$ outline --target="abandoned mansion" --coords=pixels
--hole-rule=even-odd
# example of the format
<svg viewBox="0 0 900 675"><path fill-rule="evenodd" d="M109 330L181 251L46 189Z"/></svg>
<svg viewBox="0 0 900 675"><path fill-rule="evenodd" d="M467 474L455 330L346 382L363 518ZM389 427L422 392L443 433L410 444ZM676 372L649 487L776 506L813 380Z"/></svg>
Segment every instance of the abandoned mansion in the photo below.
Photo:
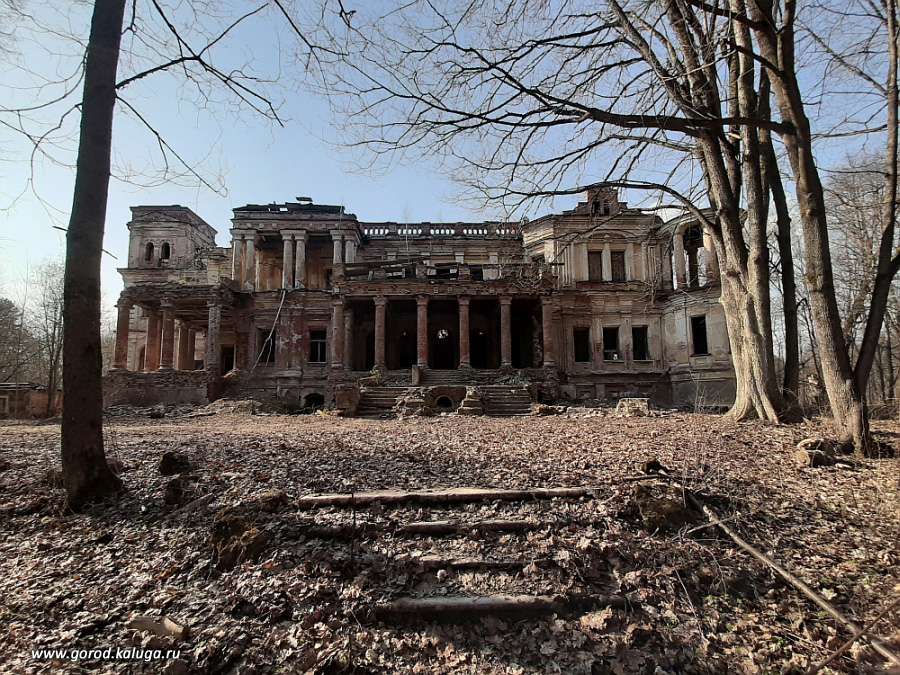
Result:
<svg viewBox="0 0 900 675"><path fill-rule="evenodd" d="M432 223L363 222L340 206L319 205L304 197L284 204L248 205L233 210L230 247L217 247L214 229L190 209L180 206L133 206L127 267L120 269L125 285L119 301L114 365L105 381L106 404L203 403L223 396L279 400L289 407L329 407L360 415L387 413L400 401L417 400L434 410L497 414L525 414L532 403L644 396L661 405L728 405L734 396L734 378L715 259L708 238L693 217L668 221L619 201L615 189L594 187L574 209L524 222Z"/></svg>

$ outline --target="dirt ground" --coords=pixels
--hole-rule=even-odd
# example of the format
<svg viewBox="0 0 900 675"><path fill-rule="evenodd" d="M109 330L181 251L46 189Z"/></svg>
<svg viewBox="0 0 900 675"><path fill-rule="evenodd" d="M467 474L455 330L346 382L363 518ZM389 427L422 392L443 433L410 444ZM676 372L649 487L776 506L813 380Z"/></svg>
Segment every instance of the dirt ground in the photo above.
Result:
<svg viewBox="0 0 900 675"><path fill-rule="evenodd" d="M116 501L77 515L66 513L53 469L58 465L59 426L5 422L0 431L0 672L209 673L767 673L804 672L850 637L850 632L683 504L683 494L664 479L631 480L654 459L752 544L789 569L861 626L900 593L900 465L896 459L853 460L853 465L798 469L793 458L797 441L829 433L821 420L795 426L732 422L721 417L668 413L622 419L605 410L522 418L441 417L380 420L251 414L247 406L219 404L202 411L181 410L153 420L141 411L115 410L106 427L107 455L120 463L126 488ZM358 494L373 490L431 490L456 487L517 489L587 487L584 495L561 498L493 499L447 504L417 502L311 507L305 497L325 493ZM423 599L501 598L535 596L554 600L550 609L487 614L465 604L453 614L400 616L389 608ZM863 639L823 673L888 672ZM900 611L892 611L873 630L900 654ZM159 457L172 450L189 460L180 478L160 474ZM900 447L900 423L875 423L879 439ZM99 654L37 652L45 649L102 650Z"/></svg>

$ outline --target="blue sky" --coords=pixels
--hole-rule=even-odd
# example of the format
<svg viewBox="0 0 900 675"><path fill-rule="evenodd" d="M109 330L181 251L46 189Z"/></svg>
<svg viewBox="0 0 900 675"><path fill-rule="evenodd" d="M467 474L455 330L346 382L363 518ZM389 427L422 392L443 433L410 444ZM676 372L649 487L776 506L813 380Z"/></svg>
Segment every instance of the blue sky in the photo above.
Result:
<svg viewBox="0 0 900 675"><path fill-rule="evenodd" d="M158 73L128 87L122 94L188 163L213 180L220 176L226 196L198 186L196 180L158 180L162 159L154 136L121 105L117 110L114 133L115 175L110 192L104 247L115 257L104 255L102 281L106 305L114 303L122 284L116 268L125 262L129 205L182 204L193 209L219 231L218 244L228 245L231 208L248 203L284 202L303 195L324 204L342 204L363 220L460 221L497 217L497 213L473 213L460 206L456 185L425 157L414 165L394 165L377 177L354 170L351 153L343 146L328 105L292 83L303 67L292 60L294 38L281 16L261 13L243 24L212 53L222 71L245 66L260 76L278 78L285 87L272 87L274 99L284 100L279 110L286 126L271 125L247 111L235 112L227 100L203 106L179 73ZM33 114L32 132L39 133L54 126L66 110L70 112L48 148L49 155L30 163L31 144L22 136L0 125L0 294L15 297L27 269L45 257L64 253L64 234L56 227L65 227L72 196L78 115L69 109L81 97L78 86L61 103ZM4 94L1 106L27 106L59 96L61 85L51 83L79 70L92 2L76 0L55 7L39 0L24 0L22 6L33 15L24 20L7 21L2 33L11 32L11 40L0 39L0 77ZM123 78L159 63L175 51L145 0L138 0L140 30L126 34L119 71ZM192 3L168 0L181 23L194 26L188 35L193 45L204 45L202 33L230 23L231 17L204 15L199 22L185 15ZM835 98L827 92L811 90L810 113L841 115ZM819 153L820 163L841 161L860 141L841 139ZM211 3L209 11L245 11L259 6L237 0L231 3ZM566 196L539 207L539 213L571 207L576 199ZM860 107L867 99L843 95L842 101ZM638 203L640 194L625 194L627 200ZM146 42L135 47L135 34ZM0 123L10 123L9 115L0 117Z"/></svg>
<svg viewBox="0 0 900 675"><path fill-rule="evenodd" d="M290 201L301 195L313 198L317 203L341 204L364 220L478 220L478 216L453 203L455 186L423 162L413 166L395 166L381 176L355 172L349 152L339 147L339 136L331 129L328 105L299 91L287 91L279 113L287 119L283 128L249 114L232 115L219 105L210 110L196 109L176 77L159 74L128 88L124 94L146 119L163 132L169 145L206 175L222 175L226 197L196 185L165 182L147 188L116 178L111 183L104 248L119 259L104 255L102 281L106 304L113 304L122 286L116 268L125 262L131 205L181 204L192 208L218 231L217 244L228 246L231 208L245 204ZM31 146L22 136L3 128L0 134L0 295L14 296L27 269L45 257L64 254L64 233L54 227L66 227L73 189L74 169L74 141L78 115L70 114L64 127L66 133L58 146L48 146L55 160L39 159L32 165L29 159ZM31 26L17 25L13 44L0 70L0 80L13 102L24 105L49 98L57 89L50 87L37 95L34 84L77 67L80 47L77 42L33 34ZM139 183L154 175L145 167L162 163L152 134L119 106L114 123L114 153L119 177L126 171L136 171ZM285 58L288 36L274 36L265 30L273 24L266 18L233 40L240 48L220 53L219 65L250 61L259 72L291 72ZM73 4L64 15L38 6L43 21L85 36L89 22L88 6ZM40 128L50 127L66 108L57 106L44 113ZM124 59L119 68L120 77L138 69L140 62Z"/></svg>

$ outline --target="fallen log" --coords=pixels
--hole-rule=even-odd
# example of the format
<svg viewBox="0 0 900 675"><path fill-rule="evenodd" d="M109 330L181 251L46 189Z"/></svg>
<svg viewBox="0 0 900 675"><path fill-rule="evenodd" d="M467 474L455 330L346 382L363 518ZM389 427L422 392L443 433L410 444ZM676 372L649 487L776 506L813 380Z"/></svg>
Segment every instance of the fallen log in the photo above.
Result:
<svg viewBox="0 0 900 675"><path fill-rule="evenodd" d="M442 536L469 533L473 531L484 532L517 532L538 530L549 527L567 527L571 521L527 521L505 520L486 520L472 523L445 521L428 521L399 525L391 523L365 523L334 525L313 525L296 527L291 533L293 537L305 536L309 538L330 539L364 538L389 533L394 535L425 536Z"/></svg>
<svg viewBox="0 0 900 675"><path fill-rule="evenodd" d="M530 616L553 614L585 613L596 609L610 607L618 609L627 609L632 605L622 596L540 596L518 595L494 595L490 596L447 596L416 598L406 597L372 606L370 616L377 620L400 620L421 618L446 621L469 620L474 616L490 615L495 616L507 615Z"/></svg>
<svg viewBox="0 0 900 675"><path fill-rule="evenodd" d="M477 570L521 570L533 562L539 566L549 563L549 559L526 560L520 559L494 560L475 558L451 559L435 556L425 556L413 561L418 563L424 571L432 571L441 569L458 571Z"/></svg>
<svg viewBox="0 0 900 675"><path fill-rule="evenodd" d="M394 505L412 503L439 505L499 500L508 501L548 500L558 498L592 498L612 485L649 480L667 480L671 478L663 474L652 474L626 477L603 485L588 487L535 488L529 489L463 488L452 488L441 490L417 491L386 490L352 493L343 493L312 495L297 498L294 503L298 509L309 509L327 507L362 507L371 505L377 502L383 505Z"/></svg>

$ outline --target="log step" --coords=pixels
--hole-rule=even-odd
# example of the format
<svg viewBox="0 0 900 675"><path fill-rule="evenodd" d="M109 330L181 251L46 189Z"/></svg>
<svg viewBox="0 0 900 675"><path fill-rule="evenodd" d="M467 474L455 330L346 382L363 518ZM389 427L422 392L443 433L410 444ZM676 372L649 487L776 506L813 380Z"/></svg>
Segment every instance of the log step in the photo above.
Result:
<svg viewBox="0 0 900 675"><path fill-rule="evenodd" d="M539 530L550 527L562 528L569 525L571 521L528 521L506 520L486 520L472 523L448 521L425 521L400 525L393 523L380 523L360 522L353 528L350 524L332 525L313 525L297 527L292 533L295 537L304 536L309 538L330 539L344 539L354 537L360 538L379 535L386 532L396 536L400 535L419 536L441 536L467 534L473 531L484 532L519 532Z"/></svg>
<svg viewBox="0 0 900 675"><path fill-rule="evenodd" d="M392 505L412 503L425 504L450 504L467 503L496 500L509 501L525 501L561 498L573 498L592 497L603 488L597 487L579 487L577 488L537 488L526 490L479 488L455 488L431 491L399 491L393 490L362 492L354 494L342 493L304 496L296 499L293 504L300 509L307 509L327 507L364 507L378 502L384 505Z"/></svg>
<svg viewBox="0 0 900 675"><path fill-rule="evenodd" d="M376 604L370 607L369 617L382 621L400 621L412 619L427 619L447 622L470 621L473 616L507 616L511 615L523 617L552 614L567 615L585 613L602 608L627 609L633 605L621 596L545 596L516 595L493 595L489 596L444 596L417 598L402 597L390 602Z"/></svg>

